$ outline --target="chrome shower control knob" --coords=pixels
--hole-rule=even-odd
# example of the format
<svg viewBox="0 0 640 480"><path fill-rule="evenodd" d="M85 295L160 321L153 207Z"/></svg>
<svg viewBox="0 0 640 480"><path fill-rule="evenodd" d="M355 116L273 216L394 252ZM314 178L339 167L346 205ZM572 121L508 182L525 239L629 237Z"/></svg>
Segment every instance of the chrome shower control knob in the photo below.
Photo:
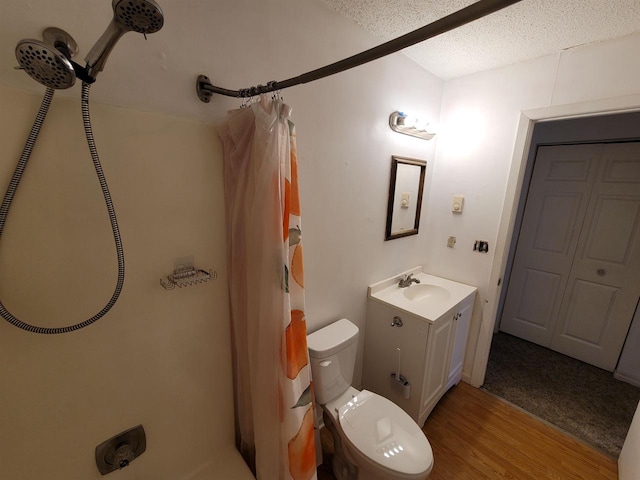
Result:
<svg viewBox="0 0 640 480"><path fill-rule="evenodd" d="M103 475L127 467L134 460L146 451L146 435L141 424L113 437L97 446L95 453L96 462L99 472Z"/></svg>
<svg viewBox="0 0 640 480"><path fill-rule="evenodd" d="M135 459L135 455L131 446L127 443L121 445L115 450L113 458L113 465L114 465L121 469L129 465L131 461Z"/></svg>

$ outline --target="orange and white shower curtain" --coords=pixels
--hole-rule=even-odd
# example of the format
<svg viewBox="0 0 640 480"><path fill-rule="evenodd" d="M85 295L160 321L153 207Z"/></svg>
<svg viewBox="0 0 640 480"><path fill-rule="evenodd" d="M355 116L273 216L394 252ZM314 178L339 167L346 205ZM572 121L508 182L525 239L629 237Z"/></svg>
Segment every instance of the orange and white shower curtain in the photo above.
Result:
<svg viewBox="0 0 640 480"><path fill-rule="evenodd" d="M239 448L259 480L316 480L314 429L314 408L309 359L307 352L301 226L295 132L290 116L291 109L279 99L262 98L248 107L230 112L218 131L223 144L228 273L233 342L236 421Z"/></svg>

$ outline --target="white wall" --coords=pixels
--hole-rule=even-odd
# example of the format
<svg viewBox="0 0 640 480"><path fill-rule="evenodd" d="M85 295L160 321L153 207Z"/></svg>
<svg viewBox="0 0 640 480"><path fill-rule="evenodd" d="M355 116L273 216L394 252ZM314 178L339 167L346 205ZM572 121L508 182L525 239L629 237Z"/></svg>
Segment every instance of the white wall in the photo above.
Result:
<svg viewBox="0 0 640 480"><path fill-rule="evenodd" d="M427 160L427 174L421 226L425 221L429 189L433 182L434 150L436 144L392 132L388 126L388 116L395 110L413 111L430 119L438 117L441 82L425 73L404 57L397 55L317 83L311 92L299 95L297 90L284 96L294 107L293 118L297 125L302 209L302 225L305 254L305 285L308 329L312 331L342 317L347 317L362 329L355 383L360 381L363 338L365 333L366 291L367 285L420 264L430 232L429 228L421 227L418 235L384 242L385 225L392 154Z"/></svg>
<svg viewBox="0 0 640 480"><path fill-rule="evenodd" d="M636 34L607 42L580 47L550 56L449 81L445 85L443 97L441 123L442 134L438 146L432 184L427 225L432 234L428 238L424 263L430 272L480 287L481 304L475 309L465 364L465 377L469 379L474 368L483 370L486 359L484 344L479 358L475 358L477 339L490 340L499 290L495 284L499 275L491 276L492 269L501 264L506 240L498 236L502 218L509 220L517 193L515 185L521 164L524 142L517 136L522 111L548 108L551 116L553 108L568 112L572 109L557 106L582 102L594 102L611 97L624 97L640 93L640 64L633 60L640 55L640 35ZM450 212L451 197L453 193L465 194L465 211L460 217ZM490 252L484 255L471 252L474 239L489 240ZM613 102L621 109L635 106L637 98L628 97ZM450 234L459 237L455 250L446 249L446 239Z"/></svg>

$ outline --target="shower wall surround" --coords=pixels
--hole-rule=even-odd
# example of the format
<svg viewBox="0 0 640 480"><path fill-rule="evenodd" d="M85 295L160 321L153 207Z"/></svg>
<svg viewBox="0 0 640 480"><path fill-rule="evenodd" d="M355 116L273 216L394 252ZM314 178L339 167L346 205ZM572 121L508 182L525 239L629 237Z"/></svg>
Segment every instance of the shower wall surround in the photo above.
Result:
<svg viewBox="0 0 640 480"><path fill-rule="evenodd" d="M119 303L99 322L81 331L59 336L32 335L2 321L0 325L0 478L23 480L101 479L93 454L97 444L132 426L143 423L147 436L147 451L119 474L119 478L185 479L192 473L209 469L216 455L234 446L231 370L224 249L222 163L214 128L202 123L100 105L92 105L96 140L118 216L125 252L127 276ZM0 247L0 288L3 302L22 317L42 326L64 325L94 314L111 295L116 271L113 240L106 212L83 134L78 101L59 97L54 102L15 199ZM0 142L0 184L7 184L41 97L25 91L0 87ZM175 259L194 254L197 263L217 269L220 278L200 286L166 292L158 280L173 269Z"/></svg>

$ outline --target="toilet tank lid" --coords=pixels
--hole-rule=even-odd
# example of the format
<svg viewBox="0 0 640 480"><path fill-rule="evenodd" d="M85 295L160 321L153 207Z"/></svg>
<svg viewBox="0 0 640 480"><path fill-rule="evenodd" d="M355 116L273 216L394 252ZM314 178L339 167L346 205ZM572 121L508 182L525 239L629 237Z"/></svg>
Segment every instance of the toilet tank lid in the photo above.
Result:
<svg viewBox="0 0 640 480"><path fill-rule="evenodd" d="M357 339L359 330L357 326L348 320L343 318L314 332L307 336L307 341L310 357L315 358L323 358L332 355Z"/></svg>

